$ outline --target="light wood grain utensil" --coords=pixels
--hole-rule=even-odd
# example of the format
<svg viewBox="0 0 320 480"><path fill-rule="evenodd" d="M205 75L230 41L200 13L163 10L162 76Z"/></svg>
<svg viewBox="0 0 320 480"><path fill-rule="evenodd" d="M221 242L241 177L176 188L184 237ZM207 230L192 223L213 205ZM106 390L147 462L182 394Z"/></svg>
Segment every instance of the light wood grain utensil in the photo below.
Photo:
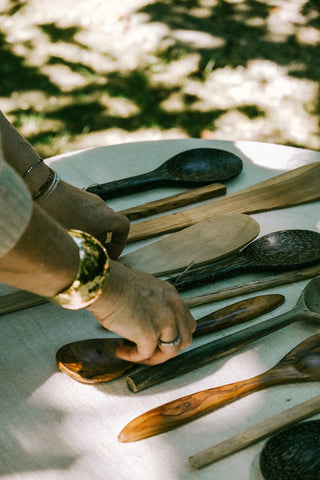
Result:
<svg viewBox="0 0 320 480"><path fill-rule="evenodd" d="M258 235L260 228L259 223L247 215L239 214L231 214L212 217L159 240L128 254L121 256L119 261L129 267L155 275L163 275L183 270L190 265L194 266L207 264L227 256L242 248Z"/></svg>
<svg viewBox="0 0 320 480"><path fill-rule="evenodd" d="M171 214L133 224L129 233L128 241L131 242L174 231L187 227L199 221L216 215L220 215L228 213L241 213L250 214L274 210L281 208L289 207L314 201L320 199L319 176L320 178L320 162L316 162L292 170L225 196L225 197L209 201L204 205L191 208L184 211Z"/></svg>
<svg viewBox="0 0 320 480"><path fill-rule="evenodd" d="M124 427L117 438L122 442L131 442L147 438L170 430L224 406L249 394L272 386L291 383L316 381L320 379L320 334L311 337L301 343L289 352L282 360L269 370L252 378L230 384L201 391L180 398L155 408L136 418Z"/></svg>
<svg viewBox="0 0 320 480"><path fill-rule="evenodd" d="M177 194L162 198L161 199L146 203L122 210L119 213L123 214L131 221L144 218L164 212L190 205L199 202L211 199L226 193L226 187L224 184L214 183L190 190Z"/></svg>
<svg viewBox="0 0 320 480"><path fill-rule="evenodd" d="M199 469L239 451L251 445L288 426L303 420L309 417L320 413L320 395L311 399L301 403L270 418L240 433L195 454L189 457L190 464L194 469Z"/></svg>

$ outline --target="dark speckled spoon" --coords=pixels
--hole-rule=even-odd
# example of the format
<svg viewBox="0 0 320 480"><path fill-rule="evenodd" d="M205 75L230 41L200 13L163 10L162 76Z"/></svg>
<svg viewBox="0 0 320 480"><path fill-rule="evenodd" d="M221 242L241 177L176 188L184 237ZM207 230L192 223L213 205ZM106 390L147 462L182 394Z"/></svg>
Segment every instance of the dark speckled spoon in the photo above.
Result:
<svg viewBox="0 0 320 480"><path fill-rule="evenodd" d="M225 277L245 272L260 271L283 271L306 267L316 264L320 262L320 233L308 230L291 229L293 230L283 230L267 234L259 238L252 242L231 258L227 258L220 262L216 262L210 265L196 268L187 272L181 276L172 276L168 281L174 285L179 291L182 291L200 286L215 280L219 280Z"/></svg>
<svg viewBox="0 0 320 480"><path fill-rule="evenodd" d="M266 480L320 480L320 420L314 420L294 425L289 427L270 438L264 446L260 456L260 466L262 474Z"/></svg>
<svg viewBox="0 0 320 480"><path fill-rule="evenodd" d="M215 182L219 182L227 180L239 174L243 167L243 162L239 157L228 151L211 148L195 148L175 155L166 161L153 171L148 172L138 175L102 184L93 185L87 188L87 191L94 193L105 199L114 197L118 195L124 195L149 189L152 187L164 185L199 186Z"/></svg>

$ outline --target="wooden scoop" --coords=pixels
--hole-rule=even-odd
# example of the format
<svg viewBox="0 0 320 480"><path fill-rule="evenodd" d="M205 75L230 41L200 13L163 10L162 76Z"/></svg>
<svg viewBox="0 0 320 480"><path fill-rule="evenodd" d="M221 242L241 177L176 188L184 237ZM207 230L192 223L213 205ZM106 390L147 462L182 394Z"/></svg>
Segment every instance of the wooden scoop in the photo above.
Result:
<svg viewBox="0 0 320 480"><path fill-rule="evenodd" d="M131 442L147 438L165 432L214 410L222 407L249 394L275 385L302 382L316 381L320 379L320 334L311 337L301 343L287 354L277 365L264 373L255 377L223 386L197 392L170 402L147 412L131 421L119 434L118 439L122 442Z"/></svg>
<svg viewBox="0 0 320 480"><path fill-rule="evenodd" d="M250 214L274 210L281 208L289 207L314 201L320 199L320 190L319 186L320 170L320 162L316 162L295 169L233 193L221 198L210 201L203 205L172 214L133 224L130 229L128 241L131 242L174 231L187 227L199 221L216 215L220 215L228 213L241 213Z"/></svg>
<svg viewBox="0 0 320 480"><path fill-rule="evenodd" d="M116 356L116 349L126 340L119 338L99 338L79 341L70 343L61 347L56 354L56 358L59 369L74 379L82 383L93 384L110 381L121 376L129 370L132 370L136 365L133 363L125 361ZM242 323L265 313L269 312L285 301L282 295L274 294L269 295L263 295L241 301L218 310L207 315L197 320L197 325L193 338L203 335L215 332Z"/></svg>

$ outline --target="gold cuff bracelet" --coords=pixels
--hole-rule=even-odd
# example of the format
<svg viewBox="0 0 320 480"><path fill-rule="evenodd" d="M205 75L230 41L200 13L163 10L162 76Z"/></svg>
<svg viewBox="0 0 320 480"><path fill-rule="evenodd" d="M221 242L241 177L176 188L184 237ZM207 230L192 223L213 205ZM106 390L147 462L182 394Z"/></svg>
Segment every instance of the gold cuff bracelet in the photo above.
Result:
<svg viewBox="0 0 320 480"><path fill-rule="evenodd" d="M71 229L68 232L78 246L80 259L78 272L76 278L70 287L54 296L49 298L50 301L59 305L66 309L75 310L86 308L97 300L101 294L109 273L109 258L106 250L96 238L87 233L77 230Z"/></svg>

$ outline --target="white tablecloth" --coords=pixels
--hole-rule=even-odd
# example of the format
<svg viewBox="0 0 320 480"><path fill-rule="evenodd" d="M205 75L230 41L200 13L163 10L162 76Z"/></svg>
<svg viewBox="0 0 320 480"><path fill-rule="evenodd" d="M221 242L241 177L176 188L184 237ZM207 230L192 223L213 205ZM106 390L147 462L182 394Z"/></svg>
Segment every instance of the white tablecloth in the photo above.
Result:
<svg viewBox="0 0 320 480"><path fill-rule="evenodd" d="M186 394L250 377L263 372L279 361L287 352L304 339L316 333L315 325L298 322L251 344L239 352L182 377L135 394L128 390L125 377L97 386L80 384L58 371L55 362L55 353L61 345L81 339L112 335L102 329L93 317L86 311L70 312L49 304L14 313L3 315L0 320L1 423L0 432L0 478L11 480L187 480L191 479L212 480L262 480L258 463L263 441L201 470L192 470L188 461L189 456L320 393L318 383L298 384L274 387L251 395L175 430L139 442L123 444L117 440L118 433L133 418L156 406ZM191 139L135 143L98 148L54 157L47 162L67 181L82 187L152 170L175 153L191 148L202 146L227 149L237 154L243 159L244 169L238 177L227 183L228 194L306 163L320 160L320 153L289 147L251 142L230 142ZM290 228L304 228L320 231L320 201L297 207L252 215L261 225L261 235L273 231ZM109 205L119 210L183 190L171 187L157 189L108 201ZM285 294L286 302L271 314L266 314L251 322L259 322L293 308L307 281L266 291ZM192 309L196 318L219 308L255 294L245 296ZM239 277L219 282L217 288L257 278L257 274L247 274ZM205 338L195 340L191 348L204 342L234 332L234 328ZM147 242L127 246L127 252ZM213 290L211 285L191 293ZM1 285L1 295L9 289Z"/></svg>

